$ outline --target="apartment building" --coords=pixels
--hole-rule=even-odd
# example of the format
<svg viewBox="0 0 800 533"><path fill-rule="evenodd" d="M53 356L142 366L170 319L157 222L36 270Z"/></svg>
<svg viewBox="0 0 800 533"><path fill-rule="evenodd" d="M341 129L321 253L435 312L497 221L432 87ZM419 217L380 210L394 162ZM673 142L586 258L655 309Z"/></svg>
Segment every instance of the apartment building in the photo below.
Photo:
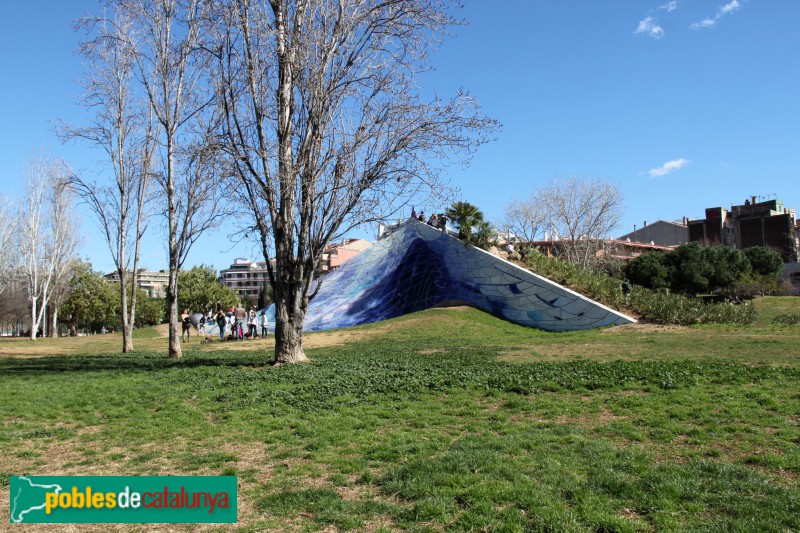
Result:
<svg viewBox="0 0 800 533"><path fill-rule="evenodd" d="M756 197L752 197L742 205L731 206L730 211L720 207L706 208L704 219L688 221L689 241L696 241L706 245L725 245L740 249L744 249L756 246L765 246L776 250L786 263L798 262L798 241L798 229L795 210L786 208L781 200L776 199L758 202Z"/></svg>
<svg viewBox="0 0 800 533"><path fill-rule="evenodd" d="M145 290L150 298L165 298L166 294L166 290L169 280L169 274L167 270L151 271L144 269L139 269L137 272L138 277L137 282L137 286L141 289ZM109 281L119 282L120 278L118 271L114 271L104 276ZM128 273L129 277L133 275L131 272Z"/></svg>
<svg viewBox="0 0 800 533"><path fill-rule="evenodd" d="M269 284L269 278L266 261L252 261L246 258L236 258L229 268L221 270L218 279L220 283L237 292L240 298L258 298L259 293L263 288ZM271 262L274 268L275 263L273 258Z"/></svg>

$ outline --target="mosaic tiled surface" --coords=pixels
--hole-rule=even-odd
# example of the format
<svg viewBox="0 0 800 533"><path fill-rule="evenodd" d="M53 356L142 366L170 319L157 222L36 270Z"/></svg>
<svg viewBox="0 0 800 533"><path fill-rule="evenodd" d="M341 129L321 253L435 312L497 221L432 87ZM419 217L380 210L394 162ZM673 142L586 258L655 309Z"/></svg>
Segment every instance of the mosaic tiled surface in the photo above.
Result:
<svg viewBox="0 0 800 533"><path fill-rule="evenodd" d="M630 323L634 320L581 295L486 252L465 244L458 239L417 221L410 221L394 229L392 233L346 263L338 270L324 277L319 292L310 304L305 323L307 331L319 331L380 321L433 307L444 302L455 302L473 306L515 323L549 331L570 331ZM274 307L269 312L274 318Z"/></svg>

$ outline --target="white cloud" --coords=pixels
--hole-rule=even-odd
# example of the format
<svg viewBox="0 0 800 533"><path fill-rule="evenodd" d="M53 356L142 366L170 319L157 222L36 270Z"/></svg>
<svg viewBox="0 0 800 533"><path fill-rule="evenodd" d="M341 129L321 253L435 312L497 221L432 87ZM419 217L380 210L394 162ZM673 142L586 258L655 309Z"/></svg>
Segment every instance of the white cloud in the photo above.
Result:
<svg viewBox="0 0 800 533"><path fill-rule="evenodd" d="M704 19L697 23L691 24L690 29L697 30L705 28L713 27L717 24L715 19Z"/></svg>
<svg viewBox="0 0 800 533"><path fill-rule="evenodd" d="M731 0L730 2L718 8L717 12L713 18L707 18L697 23L690 24L690 29L696 30L714 27L719 19L726 14L732 13L740 9L741 7L739 0Z"/></svg>
<svg viewBox="0 0 800 533"><path fill-rule="evenodd" d="M663 5L659 6L659 9L662 9L668 11L666 12L671 12L677 9L677 4L678 4L677 0L672 0Z"/></svg>
<svg viewBox="0 0 800 533"><path fill-rule="evenodd" d="M682 168L689 164L690 160L681 158L676 160L671 161L664 163L661 167L650 169L648 172L651 178L660 177Z"/></svg>
<svg viewBox="0 0 800 533"><path fill-rule="evenodd" d="M634 33L637 34L643 33L648 35L656 39L659 39L664 36L664 31L662 27L655 23L653 17L647 17L640 21L637 28Z"/></svg>
<svg viewBox="0 0 800 533"><path fill-rule="evenodd" d="M718 12L718 17L731 12L738 10L741 6L738 0L732 0L731 2L721 7Z"/></svg>

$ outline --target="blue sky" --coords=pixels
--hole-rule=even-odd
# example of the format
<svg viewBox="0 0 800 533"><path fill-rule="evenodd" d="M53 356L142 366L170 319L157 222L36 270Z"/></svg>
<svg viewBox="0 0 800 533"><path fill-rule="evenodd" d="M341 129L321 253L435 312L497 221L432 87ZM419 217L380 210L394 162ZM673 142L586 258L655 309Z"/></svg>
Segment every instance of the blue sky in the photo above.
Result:
<svg viewBox="0 0 800 533"><path fill-rule="evenodd" d="M448 177L461 188L463 199L479 206L492 221L499 218L511 197L525 198L552 179L574 175L612 179L623 193L627 206L618 235L659 219L702 218L706 207L738 205L751 195L782 198L788 207L800 207L800 2L785 0L723 0L503 1L467 0L459 15L468 22L431 57L436 70L423 77L424 88L445 96L463 87L479 99L486 113L504 123L496 141L480 149L468 169L450 168ZM61 145L51 131L51 122L59 118L80 124L84 111L76 105L82 66L75 52L79 37L71 28L71 21L98 6L95 1L0 0L0 50L2 118L0 122L0 179L3 193L13 196L20 190L26 162L40 146L86 173L99 172L101 155L80 145ZM197 242L186 264L208 263L223 269L237 256L256 256L246 245L230 249L224 231ZM98 270L110 271L114 267L89 214L82 216L83 254ZM142 264L153 269L167 268L163 231L154 225L146 242ZM353 236L374 237L373 227Z"/></svg>

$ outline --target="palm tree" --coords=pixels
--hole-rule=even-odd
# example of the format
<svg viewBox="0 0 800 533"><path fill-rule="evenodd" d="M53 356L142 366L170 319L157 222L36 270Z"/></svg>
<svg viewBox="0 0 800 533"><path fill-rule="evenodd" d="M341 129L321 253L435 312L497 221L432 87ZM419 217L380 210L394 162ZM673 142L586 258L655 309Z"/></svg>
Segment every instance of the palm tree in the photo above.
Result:
<svg viewBox="0 0 800 533"><path fill-rule="evenodd" d="M459 227L459 239L469 242L473 241L473 228L482 226L485 223L483 214L479 208L467 202L463 202L459 201L454 203L451 207L445 209L445 213L449 220Z"/></svg>

